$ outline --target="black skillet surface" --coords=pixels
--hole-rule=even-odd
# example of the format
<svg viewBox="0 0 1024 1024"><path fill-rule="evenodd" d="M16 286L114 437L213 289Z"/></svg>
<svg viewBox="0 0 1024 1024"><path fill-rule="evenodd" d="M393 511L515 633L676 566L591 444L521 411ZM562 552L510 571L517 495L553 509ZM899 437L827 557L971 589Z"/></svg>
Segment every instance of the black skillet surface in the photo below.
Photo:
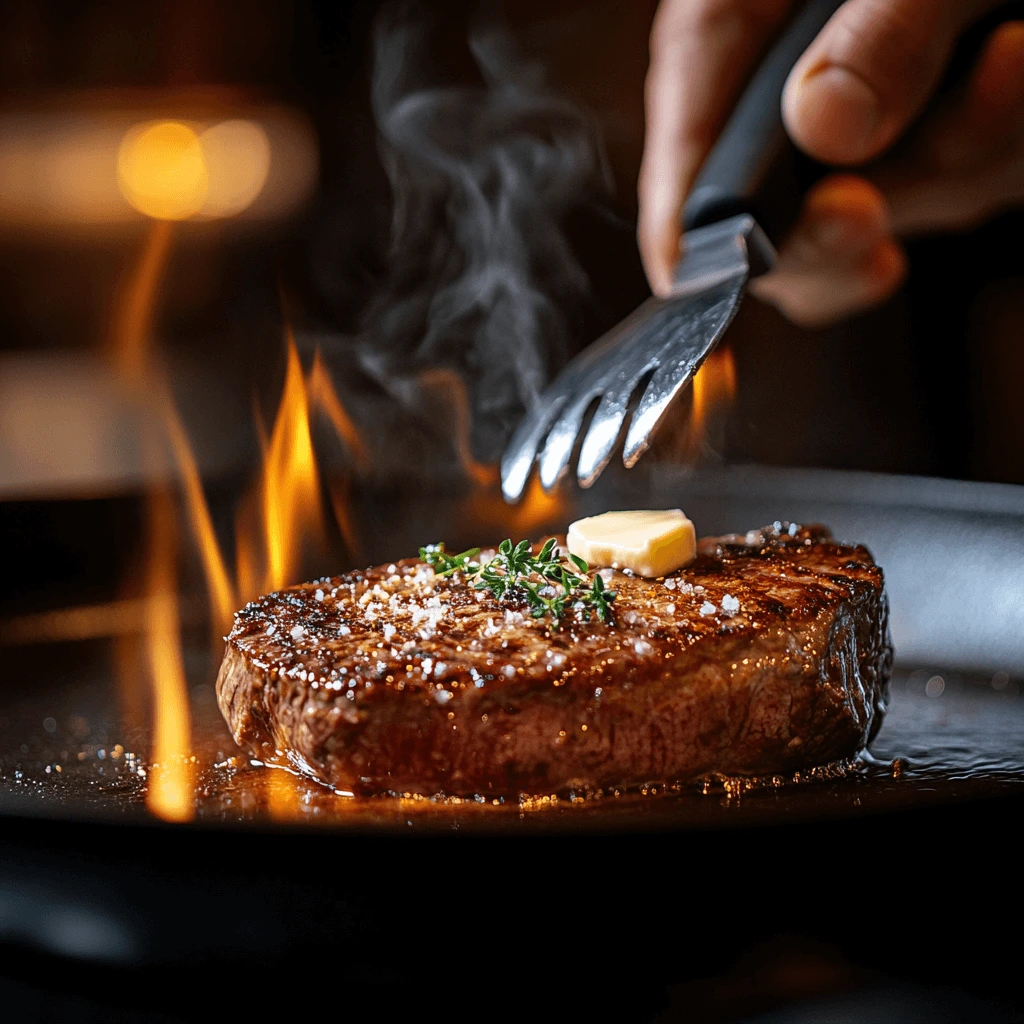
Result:
<svg viewBox="0 0 1024 1024"><path fill-rule="evenodd" d="M542 969L565 985L577 970L608 984L646 970L654 980L711 973L758 940L789 931L812 936L860 963L934 982L955 969L958 982L1015 1001L1017 941L1001 935L1020 903L1015 867L1016 821L1024 805L1024 697L1024 489L850 474L741 469L651 482L636 473L580 497L579 509L681 504L705 534L747 529L776 519L827 522L841 538L866 542L886 570L900 670L889 716L866 764L750 789L717 781L673 795L542 806L412 805L392 800L356 805L282 771L237 761L211 704L210 664L197 656L191 681L200 765L196 821L187 825L157 824L144 810L144 736L122 731L102 643L7 650L0 748L0 938L12 945L95 965L131 965L138 974L190 963L192 970L264 971L284 957L328 956L336 980L358 985L493 974L525 986ZM369 561L393 557L395 540L455 538L450 507L427 501L377 507L376 530L365 533Z"/></svg>

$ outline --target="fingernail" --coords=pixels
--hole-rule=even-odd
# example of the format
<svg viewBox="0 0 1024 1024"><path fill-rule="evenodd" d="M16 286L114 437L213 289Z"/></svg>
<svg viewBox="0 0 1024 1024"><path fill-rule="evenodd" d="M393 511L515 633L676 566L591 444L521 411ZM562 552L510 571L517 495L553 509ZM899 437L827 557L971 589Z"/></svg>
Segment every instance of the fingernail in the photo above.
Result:
<svg viewBox="0 0 1024 1024"><path fill-rule="evenodd" d="M856 163L871 155L880 119L880 110L877 94L864 79L846 67L839 65L827 65L805 76L798 89L796 98L803 127L801 134L815 140L812 148L828 161L838 163Z"/></svg>

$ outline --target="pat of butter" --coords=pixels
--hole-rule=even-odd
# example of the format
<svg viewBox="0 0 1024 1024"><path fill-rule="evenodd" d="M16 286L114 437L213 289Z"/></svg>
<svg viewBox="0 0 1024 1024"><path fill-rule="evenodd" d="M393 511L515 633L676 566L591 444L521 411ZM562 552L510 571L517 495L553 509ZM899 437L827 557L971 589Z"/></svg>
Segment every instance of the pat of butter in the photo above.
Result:
<svg viewBox="0 0 1024 1024"><path fill-rule="evenodd" d="M694 526L680 509L659 511L614 511L576 521L570 525L567 536L568 552L582 558L591 566L631 570L641 576L651 578L665 575L690 563L695 558L696 542Z"/></svg>

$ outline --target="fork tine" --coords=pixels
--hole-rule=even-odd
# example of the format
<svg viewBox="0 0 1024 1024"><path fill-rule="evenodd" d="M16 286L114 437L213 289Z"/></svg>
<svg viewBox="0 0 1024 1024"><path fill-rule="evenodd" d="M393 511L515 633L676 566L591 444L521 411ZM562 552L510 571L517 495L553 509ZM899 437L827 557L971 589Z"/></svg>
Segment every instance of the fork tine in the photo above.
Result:
<svg viewBox="0 0 1024 1024"><path fill-rule="evenodd" d="M563 473L570 459L584 415L595 396L593 390L587 389L576 396L573 400L562 412L551 428L539 460L539 473L542 486L547 491L553 488Z"/></svg>
<svg viewBox="0 0 1024 1024"><path fill-rule="evenodd" d="M631 397L643 376L660 364L660 353L668 347L676 329L675 320L678 303L659 302L657 306L650 309L644 325L635 330L633 337L619 346L611 369L602 376L594 390L603 396L583 441L577 466L577 479L582 487L591 486L609 462L616 445Z"/></svg>
<svg viewBox="0 0 1024 1024"><path fill-rule="evenodd" d="M567 364L544 393L541 403L526 416L513 435L505 451L501 466L503 496L513 504L523 493L540 449L541 481L546 490L552 488L564 470L572 451L582 418L593 398L603 393L609 367L621 369L631 353L650 351L651 327L663 331L675 301L651 297L626 318ZM587 398L579 410L567 409L553 428L550 424L567 403L585 394Z"/></svg>
<svg viewBox="0 0 1024 1024"><path fill-rule="evenodd" d="M603 396L582 444L577 470L577 479L581 486L590 487L608 464L619 436L632 388L627 391L607 392Z"/></svg>
<svg viewBox="0 0 1024 1024"><path fill-rule="evenodd" d="M502 489L505 500L511 503L517 501L524 491L535 461L539 445L547 432L550 423L567 401L568 394L555 395L550 401L543 401L527 415L516 430L507 448L501 464Z"/></svg>
<svg viewBox="0 0 1024 1024"><path fill-rule="evenodd" d="M659 355L660 367L649 382L632 418L623 447L623 463L631 469L649 447L652 435L666 410L683 386L687 384L730 324L738 306L743 281L735 281L695 300L683 328Z"/></svg>

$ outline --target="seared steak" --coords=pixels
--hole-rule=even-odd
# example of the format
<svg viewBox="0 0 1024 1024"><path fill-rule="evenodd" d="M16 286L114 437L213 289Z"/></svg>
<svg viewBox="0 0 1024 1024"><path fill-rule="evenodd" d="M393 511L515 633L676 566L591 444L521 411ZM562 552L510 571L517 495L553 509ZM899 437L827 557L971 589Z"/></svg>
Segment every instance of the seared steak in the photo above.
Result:
<svg viewBox="0 0 1024 1024"><path fill-rule="evenodd" d="M614 623L564 621L561 630L470 586L460 575L438 579L430 567L414 559L289 588L254 601L237 614L217 683L219 705L238 743L261 757L275 750L337 789L353 792L470 795L545 794L580 786L604 788L695 778L711 772L750 774L785 772L854 755L874 736L884 712L892 654L882 572L864 547L837 544L823 527L776 527L701 542L696 562L664 579L648 580L606 570L609 587L617 592Z"/></svg>

